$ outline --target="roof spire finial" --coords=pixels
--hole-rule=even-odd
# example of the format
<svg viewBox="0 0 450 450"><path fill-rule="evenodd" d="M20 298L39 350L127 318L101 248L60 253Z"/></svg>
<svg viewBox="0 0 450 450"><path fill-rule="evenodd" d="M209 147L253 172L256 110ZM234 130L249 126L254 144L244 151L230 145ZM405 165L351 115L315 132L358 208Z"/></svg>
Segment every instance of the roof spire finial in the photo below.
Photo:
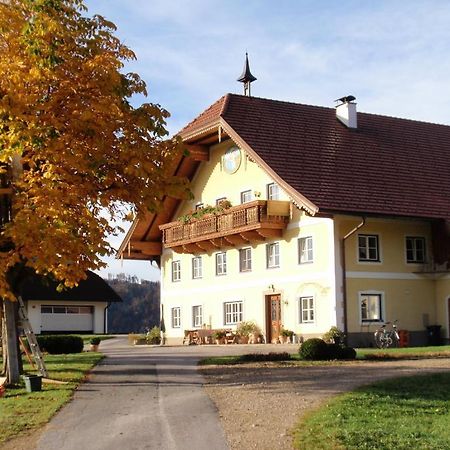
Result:
<svg viewBox="0 0 450 450"><path fill-rule="evenodd" d="M244 67L242 74L237 80L238 81L244 83L244 95L251 97L251 93L250 84L254 81L258 79L252 75L250 71L249 63L248 58L248 54L246 51L246 57Z"/></svg>

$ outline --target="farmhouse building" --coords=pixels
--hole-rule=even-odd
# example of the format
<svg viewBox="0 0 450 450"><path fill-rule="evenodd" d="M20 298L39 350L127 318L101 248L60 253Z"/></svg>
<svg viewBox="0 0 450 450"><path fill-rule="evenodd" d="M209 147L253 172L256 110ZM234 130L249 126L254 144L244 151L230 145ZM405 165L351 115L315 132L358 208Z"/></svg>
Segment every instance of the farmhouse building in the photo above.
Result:
<svg viewBox="0 0 450 450"><path fill-rule="evenodd" d="M156 261L161 267L161 302L168 343L181 343L186 329L203 328L234 328L241 321L256 321L268 342L276 341L282 327L293 330L299 340L321 335L335 325L345 331L352 345L371 345L374 330L381 322L399 320L398 328L408 330L411 344L425 344L428 326L441 325L443 338L450 338L450 126L357 112L353 97L344 97L335 109L231 94L226 94L179 132L188 151L178 162L176 174L190 179L193 200L182 201L166 197L162 211L136 220L119 249L124 258Z"/></svg>

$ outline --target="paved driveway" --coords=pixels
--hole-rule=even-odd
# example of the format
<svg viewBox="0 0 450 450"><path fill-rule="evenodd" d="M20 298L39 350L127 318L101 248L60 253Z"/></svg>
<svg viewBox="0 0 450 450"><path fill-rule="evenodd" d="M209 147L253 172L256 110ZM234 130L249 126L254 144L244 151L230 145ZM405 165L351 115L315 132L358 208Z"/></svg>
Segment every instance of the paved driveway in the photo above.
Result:
<svg viewBox="0 0 450 450"><path fill-rule="evenodd" d="M219 421L217 410L203 389L203 379L196 369L197 360L208 355L274 351L296 350L296 346L269 345L237 346L141 347L130 347L124 337L102 342L101 347L106 357L93 371L89 381L81 386L76 392L73 401L63 408L47 426L38 443L38 450L116 450L168 449L224 450L228 448L223 429Z"/></svg>

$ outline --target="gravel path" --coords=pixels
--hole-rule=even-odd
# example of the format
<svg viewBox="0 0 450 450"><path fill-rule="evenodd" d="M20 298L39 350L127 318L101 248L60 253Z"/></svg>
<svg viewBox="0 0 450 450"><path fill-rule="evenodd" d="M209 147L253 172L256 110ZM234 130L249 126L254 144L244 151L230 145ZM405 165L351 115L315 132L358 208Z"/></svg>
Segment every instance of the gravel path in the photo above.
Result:
<svg viewBox="0 0 450 450"><path fill-rule="evenodd" d="M292 449L292 441L290 432L300 417L306 412L318 406L334 395L374 381L388 378L445 371L450 371L450 358L405 361L369 362L360 361L304 366L287 364L282 366L275 363L264 363L233 366L209 366L201 369L206 381L206 390L216 405L231 448L238 450L256 449L261 450Z"/></svg>

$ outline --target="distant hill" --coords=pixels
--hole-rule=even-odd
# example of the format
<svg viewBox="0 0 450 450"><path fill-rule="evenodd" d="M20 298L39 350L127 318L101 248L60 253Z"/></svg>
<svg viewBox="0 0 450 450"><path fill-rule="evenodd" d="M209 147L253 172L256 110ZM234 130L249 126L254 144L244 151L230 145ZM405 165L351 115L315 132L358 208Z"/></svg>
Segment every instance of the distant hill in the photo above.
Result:
<svg viewBox="0 0 450 450"><path fill-rule="evenodd" d="M112 303L108 309L108 333L128 333L132 332L141 333L154 326L160 324L160 286L159 282L152 282L145 280L140 281L137 277L120 274L115 277L110 277L106 281L123 299L123 303Z"/></svg>

